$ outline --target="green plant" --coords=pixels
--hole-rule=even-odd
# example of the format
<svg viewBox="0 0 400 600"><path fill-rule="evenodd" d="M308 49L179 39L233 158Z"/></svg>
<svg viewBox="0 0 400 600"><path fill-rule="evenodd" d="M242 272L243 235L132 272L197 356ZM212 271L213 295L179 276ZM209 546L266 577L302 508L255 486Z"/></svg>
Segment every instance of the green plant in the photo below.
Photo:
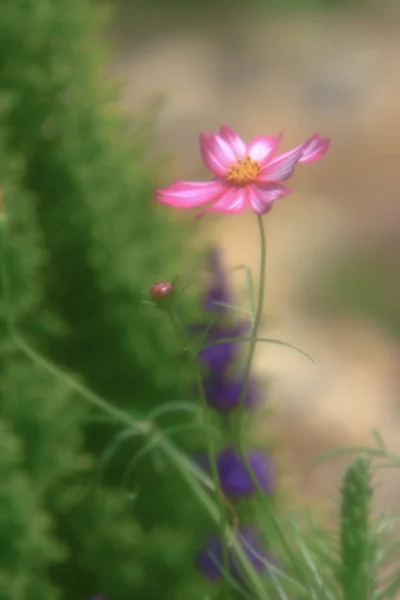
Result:
<svg viewBox="0 0 400 600"><path fill-rule="evenodd" d="M144 444L127 430L122 440L114 423L75 397L70 391L15 346L6 324L11 309L15 331L37 351L58 364L127 413L150 413L162 404L186 400L189 374L167 324L141 304L143 290L158 277L175 273L183 239L178 227L159 215L151 203L155 174L143 161L145 149L139 135L127 136L127 120L116 111L116 91L103 81L106 67L96 10L88 2L79 0L7 0L0 5L0 68L2 164L10 169L1 173L7 222L2 259L9 290L2 304L2 382L1 413L17 432L24 450L23 469L32 486L38 506L53 524L54 548L60 546L64 553L58 562L42 558L46 580L70 600L98 591L118 600L137 594L143 599L156 597L197 598L203 589L192 559L202 525L202 513L196 502L181 502L186 490L160 452L140 454ZM196 420L182 420L182 431L172 433L189 451L196 442ZM140 457L127 480L129 494L120 484L131 457ZM102 454L113 443L114 452L99 475ZM169 432L171 417L166 410L158 421ZM11 591L5 600L16 600Z"/></svg>

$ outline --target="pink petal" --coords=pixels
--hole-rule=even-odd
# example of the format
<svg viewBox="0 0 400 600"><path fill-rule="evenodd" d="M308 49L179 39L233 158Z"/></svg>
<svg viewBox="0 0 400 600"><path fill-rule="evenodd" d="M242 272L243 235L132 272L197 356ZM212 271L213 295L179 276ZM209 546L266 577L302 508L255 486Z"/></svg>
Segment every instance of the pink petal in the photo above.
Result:
<svg viewBox="0 0 400 600"><path fill-rule="evenodd" d="M233 151L236 158L243 158L246 154L246 145L244 142L236 132L230 128L226 126L222 126L220 130L220 134L223 139L230 145Z"/></svg>
<svg viewBox="0 0 400 600"><path fill-rule="evenodd" d="M156 199L162 203L176 207L185 208L189 208L201 205L216 199L225 189L219 181L211 181L203 182L193 182L179 181L170 186L157 191Z"/></svg>
<svg viewBox="0 0 400 600"><path fill-rule="evenodd" d="M235 187L226 187L224 192L213 204L197 217L201 218L205 214L211 212L216 212L228 214L236 214L242 212L246 207L248 199L247 191L246 187L237 188Z"/></svg>
<svg viewBox="0 0 400 600"><path fill-rule="evenodd" d="M208 137L203 134L200 139L203 157L207 166L214 172L219 175L224 175L231 164L236 162L236 158L230 145L222 137L217 134L213 134Z"/></svg>
<svg viewBox="0 0 400 600"><path fill-rule="evenodd" d="M270 211L275 201L289 194L291 189L277 183L269 183L262 185L253 184L249 186L248 193L250 205L253 211L259 214L265 214Z"/></svg>
<svg viewBox="0 0 400 600"><path fill-rule="evenodd" d="M217 175L222 176L226 174L227 167L225 161L221 161L215 153L215 152L210 149L210 143L209 141L210 137L205 134L200 134L200 145L202 157L205 164L209 170Z"/></svg>
<svg viewBox="0 0 400 600"><path fill-rule="evenodd" d="M246 152L250 155L253 160L257 160L263 165L276 149L282 137L282 133L277 136L269 136L259 137L253 140L249 145Z"/></svg>
<svg viewBox="0 0 400 600"><path fill-rule="evenodd" d="M310 162L315 161L319 159L325 154L328 149L330 142L330 138L320 138L320 134L317 133L305 142L299 147L302 151L302 155L299 160L299 162Z"/></svg>
<svg viewBox="0 0 400 600"><path fill-rule="evenodd" d="M261 172L257 177L257 181L264 182L273 182L285 180L292 176L296 165L302 155L302 149L296 148L292 150L278 155L268 162Z"/></svg>

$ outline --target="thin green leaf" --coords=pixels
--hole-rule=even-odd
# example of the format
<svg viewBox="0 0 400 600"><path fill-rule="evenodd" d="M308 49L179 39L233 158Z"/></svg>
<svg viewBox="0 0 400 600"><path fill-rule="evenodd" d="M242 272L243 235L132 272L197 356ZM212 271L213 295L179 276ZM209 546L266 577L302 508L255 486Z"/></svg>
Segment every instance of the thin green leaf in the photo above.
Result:
<svg viewBox="0 0 400 600"><path fill-rule="evenodd" d="M183 286L184 287L179 288L179 293L182 294L190 287L195 284L193 283L195 282L190 282Z"/></svg>
<svg viewBox="0 0 400 600"><path fill-rule="evenodd" d="M307 353L293 345L289 343L279 340L272 338L266 338L258 337L256 342L261 342L286 347L292 349L301 354L311 361L314 365L315 362ZM251 342L251 337L238 336L238 337L229 338L225 338L218 340L214 341L206 346L206 348L211 347L218 344L222 344L232 342Z"/></svg>
<svg viewBox="0 0 400 600"><path fill-rule="evenodd" d="M224 568L222 564L217 558L215 554L209 553L208 555L219 570L221 572L222 578L230 584L232 588L239 592L242 596L248 600L254 600L254 598L243 589L239 584L232 576L229 571Z"/></svg>
<svg viewBox="0 0 400 600"><path fill-rule="evenodd" d="M318 587L319 593L313 590L311 591L312 595L316 600L320 600L321 598L320 594L324 593L325 596L331 600L335 600L334 596L328 589L325 582L320 575L319 568L315 562L310 552L304 542L297 526L292 527L296 537L296 542L299 549L306 563L309 568L315 582Z"/></svg>
<svg viewBox="0 0 400 600"><path fill-rule="evenodd" d="M201 409L198 405L194 403L184 402L170 402L160 407L158 407L147 413L147 418L151 421L155 420L160 417L170 413L179 412L189 412L199 414L201 413Z"/></svg>
<svg viewBox="0 0 400 600"><path fill-rule="evenodd" d="M110 402L106 400L89 389L63 370L47 359L33 348L18 334L13 331L13 338L17 347L36 364L61 381L68 387L76 392L84 398L93 406L104 412L116 421L135 428L139 432L143 434L147 434L151 432L153 428L152 423L143 419L141 415L132 412L128 413L116 407Z"/></svg>
<svg viewBox="0 0 400 600"><path fill-rule="evenodd" d="M219 301L213 301L213 304L221 307L226 308L238 313L244 314L249 317L253 319L253 315L250 312L245 309L231 305L228 303L223 302Z"/></svg>
<svg viewBox="0 0 400 600"><path fill-rule="evenodd" d="M383 458L386 456L383 451L379 449L368 448L358 446L350 447L337 449L325 452L314 459L313 463L310 468L303 480L303 486L315 469L317 467L325 462L334 458L338 458L348 456L355 454L363 453L369 455L373 457L378 457Z"/></svg>
<svg viewBox="0 0 400 600"><path fill-rule="evenodd" d="M250 308L250 313L254 322L255 315L255 301L254 288L252 272L248 266L244 264L241 264L234 267L232 271L240 270L244 270L246 275L246 279Z"/></svg>
<svg viewBox="0 0 400 600"><path fill-rule="evenodd" d="M135 437L142 435L141 433L135 430L128 428L120 432L102 455L99 460L98 465L96 469L99 473L100 477L116 453L123 443Z"/></svg>
<svg viewBox="0 0 400 600"><path fill-rule="evenodd" d="M384 441L382 436L378 430L373 430L371 433L377 444L378 448L379 448L386 453L387 453L387 449Z"/></svg>
<svg viewBox="0 0 400 600"><path fill-rule="evenodd" d="M127 481L134 469L148 454L161 445L165 434L172 435L187 430L196 429L200 426L197 424L180 424L178 425L172 426L163 432L154 432L149 438L149 439L142 449L134 455L129 462L122 479L121 485L124 490L127 486Z"/></svg>
<svg viewBox="0 0 400 600"><path fill-rule="evenodd" d="M399 457L392 455L388 455L384 457L388 459L388 462L382 464L382 463L375 466L375 471L381 470L387 468L396 468L400 467L400 457Z"/></svg>
<svg viewBox="0 0 400 600"><path fill-rule="evenodd" d="M288 596L284 590L278 578L281 576L281 571L274 566L273 564L258 553L253 548L242 535L238 534L238 537L243 548L247 549L248 553L261 562L264 563L268 570L269 578L275 588L278 595L281 600L288 600ZM304 592L304 589L301 590Z"/></svg>

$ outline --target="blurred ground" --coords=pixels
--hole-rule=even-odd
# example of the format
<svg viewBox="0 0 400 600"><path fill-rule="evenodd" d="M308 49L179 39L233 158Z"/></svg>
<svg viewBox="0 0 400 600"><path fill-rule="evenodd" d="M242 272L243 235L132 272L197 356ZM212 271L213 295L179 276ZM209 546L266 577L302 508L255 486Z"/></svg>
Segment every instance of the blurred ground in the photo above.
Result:
<svg viewBox="0 0 400 600"><path fill-rule="evenodd" d="M277 411L277 440L289 475L305 499L329 500L337 486L344 461L325 463L303 486L303 477L314 456L333 447L371 443L370 429L379 429L391 450L400 454L399 376L400 352L398 342L380 328L379 324L356 315L322 320L304 311L300 300L312 281L315 270L340 249L360 245L381 244L391 235L397 254L400 246L399 168L400 86L400 15L379 13L336 13L266 18L229 15L208 24L180 31L156 28L118 41L115 71L124 83L126 105L135 112L156 95L165 95L166 101L159 119L153 150L174 156L161 176L163 186L179 179L205 178L207 174L199 161L198 136L200 131L212 132L224 123L238 130L245 139L285 130L284 147L289 148L319 130L333 139L330 152L320 164L302 165L291 185L296 192L279 203L267 218L268 254L265 334L292 342L310 353L316 361L315 366L289 350L264 345L257 350L256 367L261 378L272 381L267 396ZM216 241L225 249L227 266L244 262L257 269L258 243L253 215L219 218L210 217L201 224L205 239ZM379 481L378 510L397 510L400 506L400 469L386 471Z"/></svg>

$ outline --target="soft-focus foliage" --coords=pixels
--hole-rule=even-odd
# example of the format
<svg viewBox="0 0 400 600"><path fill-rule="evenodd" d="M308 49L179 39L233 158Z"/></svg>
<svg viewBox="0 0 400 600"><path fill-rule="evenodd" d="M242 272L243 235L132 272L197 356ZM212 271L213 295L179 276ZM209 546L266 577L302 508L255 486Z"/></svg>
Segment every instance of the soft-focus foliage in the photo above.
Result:
<svg viewBox="0 0 400 600"><path fill-rule="evenodd" d="M39 351L71 371L89 387L124 409L147 412L170 401L186 400L186 372L167 322L154 310L141 303L143 290L160 277L172 277L180 250L178 231L152 205L152 175L142 162L144 149L128 139L126 122L116 115L114 92L103 85L106 66L98 56L101 47L89 2L78 0L6 0L0 7L1 167L1 185L6 205L7 221L4 262L10 281L10 302L18 331ZM119 431L113 423L95 421L100 415L15 349L4 324L8 305L3 296L1 335L1 416L4 421L2 461L2 520L0 547L5 547L17 526L21 542L10 547L0 578L1 600L23 600L29 597L56 600L56 586L66 600L88 597L97 591L114 600L120 600L137 595L142 599L159 597L200 598L203 582L196 572L193 558L200 539L195 528L202 528L201 509L186 494L186 488L164 457L151 452L133 468L127 481L131 492L128 500L119 484L130 458L143 447L143 440L127 439L102 474L103 485L100 491L97 469L100 457ZM193 429L187 448L197 439ZM159 423L168 426L168 415Z"/></svg>
<svg viewBox="0 0 400 600"><path fill-rule="evenodd" d="M7 551L2 553L0 580L0 598L22 600L32 594L47 600L54 600L59 597L48 574L50 569L66 557L67 549L55 533L57 522L56 508L64 483L72 476L78 476L84 465L79 447L79 425L82 413L71 394L17 351L8 335L6 324L10 311L17 326L29 334L34 334L41 340L48 339L48 330L57 331L56 324L42 306L43 296L38 277L43 264L44 255L32 208L32 198L26 190L22 190L16 182L22 171L4 151L4 134L0 139L0 175L3 197L11 208L7 215L7 231L2 230L2 247L1 252L2 268L6 266L9 275L8 282L13 288L13 302L9 304L3 277L1 287L2 295L0 341L1 446L0 459L1 482L0 501L1 515L0 546Z"/></svg>

